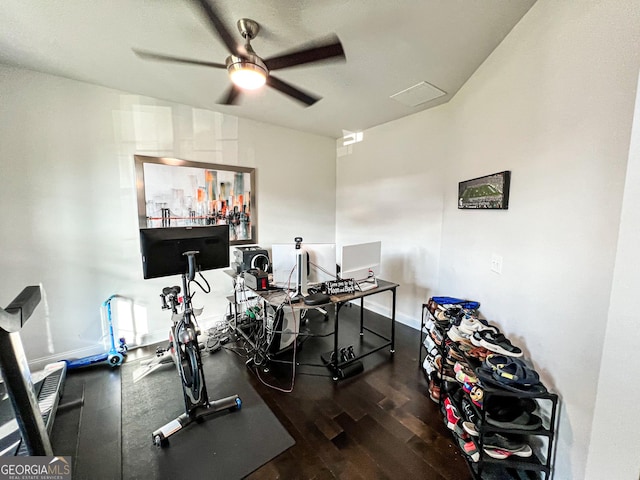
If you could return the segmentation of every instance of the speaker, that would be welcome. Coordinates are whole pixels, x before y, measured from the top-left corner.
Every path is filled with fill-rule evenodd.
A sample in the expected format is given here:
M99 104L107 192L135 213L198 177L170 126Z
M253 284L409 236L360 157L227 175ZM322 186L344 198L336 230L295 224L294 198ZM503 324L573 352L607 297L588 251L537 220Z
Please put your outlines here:
M270 264L268 251L258 246L249 246L247 247L236 247L233 253L234 259L232 266L238 274L250 270L261 270L266 272L269 270Z

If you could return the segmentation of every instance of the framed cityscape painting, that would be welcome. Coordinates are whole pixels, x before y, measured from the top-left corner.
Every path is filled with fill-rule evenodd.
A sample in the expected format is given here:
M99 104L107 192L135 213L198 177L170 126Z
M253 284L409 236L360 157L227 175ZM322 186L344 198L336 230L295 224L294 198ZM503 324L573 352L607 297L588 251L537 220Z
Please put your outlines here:
M203 163L172 158L135 155L135 163L139 224L141 228L229 224L230 240L231 245L256 243L257 220L257 206L255 200L255 168Z

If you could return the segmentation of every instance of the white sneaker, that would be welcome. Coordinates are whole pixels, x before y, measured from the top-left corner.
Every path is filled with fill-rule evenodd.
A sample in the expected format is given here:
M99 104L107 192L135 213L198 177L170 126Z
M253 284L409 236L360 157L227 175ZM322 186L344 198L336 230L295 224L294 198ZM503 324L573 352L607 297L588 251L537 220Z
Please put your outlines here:
M470 335L466 333L461 331L458 327L453 326L447 331L447 336L452 340L459 343L467 344L471 344Z
M498 329L487 324L489 323L481 320L476 317L472 316L466 316L462 319L458 328L460 331L466 333L470 335L479 330L492 330L497 333Z

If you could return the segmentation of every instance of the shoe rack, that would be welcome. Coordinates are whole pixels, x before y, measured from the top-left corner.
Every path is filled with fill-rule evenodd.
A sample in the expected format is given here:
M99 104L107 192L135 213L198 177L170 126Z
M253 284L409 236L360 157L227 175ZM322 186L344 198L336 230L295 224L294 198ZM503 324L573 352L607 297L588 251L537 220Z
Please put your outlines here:
M444 404L445 399L455 407L460 417L460 422L466 421L460 400L460 394L471 400L469 393L463 390L456 395L451 395L447 386L456 387L453 383L444 379L451 377L450 365L446 360L450 350L458 358L463 358L472 369L478 368L482 363L479 359L469 356L460 348L458 343L448 338L447 333L446 321L436 319L429 307L431 301L422 305L419 364L428 382L431 399L438 402L442 413L444 422L452 432L454 443L460 450L467 462L472 475L477 479L490 478L511 479L530 478L549 479L552 472L552 461L557 419L558 396L552 392L537 393L520 391L516 392L479 382L482 392L481 407L471 401L467 402L475 411L477 436L462 434L468 439L460 441L459 428L452 428L451 417L447 418L447 410ZM535 406L535 410L530 414L541 419L541 424L535 428L525 429L518 425L497 426L488 413L497 404L508 406L523 401ZM486 437L497 434L520 439L531 447L531 456L525 458L511 453L505 458L494 458L495 450L484 448ZM434 350L428 350L426 337L430 336L441 359L434 362ZM434 385L431 378L435 376L440 385ZM434 392L439 386L439 396L434 397ZM436 374L429 374L424 365ZM451 320L450 326L454 324L455 320ZM487 454L488 449L494 456ZM473 446L467 442L473 441Z

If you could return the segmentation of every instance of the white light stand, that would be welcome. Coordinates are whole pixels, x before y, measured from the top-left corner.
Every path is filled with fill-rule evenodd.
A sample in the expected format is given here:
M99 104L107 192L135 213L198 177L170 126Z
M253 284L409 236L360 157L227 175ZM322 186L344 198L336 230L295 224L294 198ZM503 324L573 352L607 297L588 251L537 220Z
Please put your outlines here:
M308 295L307 281L308 273L308 269L307 265L308 261L308 254L302 247L302 237L295 237L296 263L296 291L292 298L301 298Z

